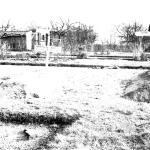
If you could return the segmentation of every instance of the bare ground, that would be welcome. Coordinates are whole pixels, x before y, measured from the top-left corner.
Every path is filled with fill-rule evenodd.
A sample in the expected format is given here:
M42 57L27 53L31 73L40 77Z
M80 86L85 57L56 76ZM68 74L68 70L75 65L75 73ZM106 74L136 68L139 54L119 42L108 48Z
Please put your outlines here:
M130 80L140 74L145 72L144 70L104 69L72 68L60 68L52 67L46 68L42 67L0 66L1 71L0 78L0 90L2 94L0 94L1 99L0 106L0 129L1 133L0 138L0 149L24 149L32 150L35 149L44 149L46 150L51 149L55 150L78 149L111 150L113 149L118 150L145 149L145 150L149 149L150 130L149 118L150 108L148 103L133 101L123 96L126 85L121 82L125 80ZM17 141L17 133L26 128L31 137L28 141Z

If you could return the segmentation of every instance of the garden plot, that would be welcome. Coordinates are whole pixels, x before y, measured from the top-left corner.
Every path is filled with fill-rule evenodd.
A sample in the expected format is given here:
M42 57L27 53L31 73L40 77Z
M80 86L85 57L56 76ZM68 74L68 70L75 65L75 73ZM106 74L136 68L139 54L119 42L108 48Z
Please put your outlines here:
M131 79L145 72L144 70L104 69L72 68L63 68L51 67L47 68L41 67L15 66L0 66L1 71L0 78L0 82L1 84L0 89L3 94L1 94L0 109L0 121L1 119L0 129L1 133L0 140L4 142L0 144L0 149L44 149L46 150L51 149L55 150L58 149L62 150L69 149L105 149L103 150L122 149L149 149L150 129L149 118L150 108L148 103L141 103L124 98L124 88L125 86L122 81ZM31 137L28 141L16 141L16 134L26 128ZM6 138L9 143L5 142Z

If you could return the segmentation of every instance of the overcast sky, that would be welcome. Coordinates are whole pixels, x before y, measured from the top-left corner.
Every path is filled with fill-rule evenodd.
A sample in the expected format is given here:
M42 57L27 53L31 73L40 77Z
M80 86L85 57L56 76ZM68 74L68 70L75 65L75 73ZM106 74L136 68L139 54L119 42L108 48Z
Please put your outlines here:
M33 24L45 26L50 26L50 20L58 21L60 17L65 20L70 19L70 22L79 21L88 25L93 25L95 30L98 34L100 39L110 38L114 33L114 26L124 23L128 23L136 21L142 24L147 27L150 22L150 4L149 0L0 0L1 4L0 13L0 25L6 23L10 19L10 23L15 25L18 27L25 27Z

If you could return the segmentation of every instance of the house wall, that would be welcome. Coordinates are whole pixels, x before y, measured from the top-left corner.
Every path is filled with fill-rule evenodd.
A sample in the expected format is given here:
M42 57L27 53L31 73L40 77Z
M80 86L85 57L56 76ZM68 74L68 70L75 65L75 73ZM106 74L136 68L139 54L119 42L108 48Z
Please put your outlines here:
M26 49L28 50L32 50L33 49L32 44L32 31L30 31L26 33Z
M46 29L37 29L35 34L36 44L36 45L46 47L44 46L49 46L50 44L50 30Z
M35 33L33 34L35 34L34 37L35 37L34 44L34 50L37 51L45 51L50 45L50 30L46 29L37 29Z
M34 31L26 31L22 32L20 31L12 33L14 32L12 31L11 35L8 31L8 35L6 32L6 36L2 38L2 41L5 41L7 44L9 48L9 50L11 50L15 51L15 50L19 51L30 50L34 50L36 51L37 49L41 51L45 51L47 49L53 49L53 51L59 51L57 50L61 48L60 42L61 43L59 38L54 36L54 37L51 38L50 31L49 29L43 29L39 28ZM53 48L50 47L54 46L53 47Z

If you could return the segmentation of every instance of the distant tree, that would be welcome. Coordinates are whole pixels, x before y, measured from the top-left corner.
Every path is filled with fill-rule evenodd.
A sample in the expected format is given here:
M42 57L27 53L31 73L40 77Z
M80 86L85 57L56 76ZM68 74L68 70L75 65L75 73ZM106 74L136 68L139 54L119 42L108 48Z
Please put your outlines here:
M123 24L119 26L116 27L117 32L118 36L119 37L121 42L124 43L129 44L133 44L137 42L138 42L138 38L136 37L135 32L142 31L144 31L145 30L142 24L135 22L132 24Z
M8 44L5 42L1 40L5 33L10 27L10 22L8 21L6 25L2 25L0 28L0 55L1 59L4 59L5 57L5 53L6 53L8 48Z
M131 49L133 52L135 61L136 60L145 60L144 56L145 57L146 57L143 52L142 44L140 44L139 37L138 38L135 34L135 32L146 31L146 30L143 26L142 24L135 22L132 24L123 24L117 27L116 28L118 35L119 39L120 37L121 44L125 44L126 48L126 50L130 51Z
M82 46L86 46L86 45L94 43L94 42L96 39L97 35L94 31L92 26L88 26L79 22L72 23L71 24L69 20L65 21L64 22L61 18L61 22L57 23L58 22L54 23L51 20L51 26L53 34L58 36L62 41L62 42L64 49L65 50L69 50L71 53L77 51L75 50L79 50Z

